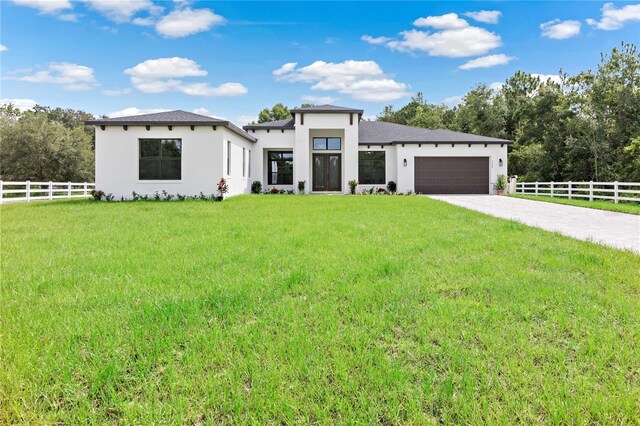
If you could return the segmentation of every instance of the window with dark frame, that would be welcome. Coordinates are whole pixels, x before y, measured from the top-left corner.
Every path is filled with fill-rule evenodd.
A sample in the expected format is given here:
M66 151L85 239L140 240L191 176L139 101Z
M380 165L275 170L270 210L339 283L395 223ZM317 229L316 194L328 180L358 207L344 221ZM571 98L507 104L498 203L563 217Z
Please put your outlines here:
M268 156L268 185L293 185L293 151L269 151Z
M230 175L231 173L231 142L229 141L227 141L227 175Z
M181 139L139 139L139 180L181 180L181 153L182 143Z
M243 159L242 170L242 174L243 178L246 177L246 150L247 149L243 148L242 159Z
M313 137L313 150L341 150L341 137Z
M377 185L381 184L385 184L385 151L359 151L358 167L359 181L360 184L373 184Z

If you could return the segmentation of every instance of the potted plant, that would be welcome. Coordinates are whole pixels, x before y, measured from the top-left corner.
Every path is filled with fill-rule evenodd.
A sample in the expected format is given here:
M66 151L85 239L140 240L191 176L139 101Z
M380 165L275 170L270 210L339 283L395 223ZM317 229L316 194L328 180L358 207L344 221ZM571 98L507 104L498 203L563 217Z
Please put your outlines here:
M499 175L498 175L496 182L494 184L494 188L499 196L503 194L506 187L507 182L506 181L506 176L503 174Z
M358 181L356 180L350 180L348 183L348 185L350 189L350 194L355 195L356 191L356 187L358 186Z
M228 189L228 184L225 178L223 176L218 183L217 188L218 196L216 197L217 201L222 201L224 198L224 194L228 193L229 187Z

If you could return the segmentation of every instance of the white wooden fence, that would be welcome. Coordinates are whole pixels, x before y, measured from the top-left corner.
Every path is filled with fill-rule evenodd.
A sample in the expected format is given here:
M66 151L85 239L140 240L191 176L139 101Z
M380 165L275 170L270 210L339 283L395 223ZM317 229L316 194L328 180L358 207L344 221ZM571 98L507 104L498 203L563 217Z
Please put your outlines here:
M583 199L591 201L596 200L611 200L617 203L621 201L625 201L640 202L640 182L572 182L568 182L520 182L516 183L516 194L541 195L553 197L559 197L571 199Z
M81 198L90 196L91 190L95 188L95 183L90 183L84 182L80 183L66 182L35 182L27 181L23 182L7 181L0 181L0 204L10 202L27 202L39 200L44 200Z

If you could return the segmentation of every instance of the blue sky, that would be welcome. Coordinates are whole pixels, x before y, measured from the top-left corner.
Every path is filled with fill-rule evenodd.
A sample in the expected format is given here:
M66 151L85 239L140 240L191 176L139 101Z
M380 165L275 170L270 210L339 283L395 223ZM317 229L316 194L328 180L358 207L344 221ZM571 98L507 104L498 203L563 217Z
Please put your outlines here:
M329 103L364 108L366 116L375 116L387 103L402 107L415 92L422 91L429 102L453 104L477 83L493 84L502 82L517 70L553 76L562 68L568 74L597 67L600 55L623 42L640 42L640 3L628 2L233 2L58 0L15 0L0 2L1 96L4 102L12 99L26 107L35 102L44 105L82 109L95 114L118 114L169 109L182 109L226 118L241 124L257 116L260 109L278 102L294 107L304 102Z

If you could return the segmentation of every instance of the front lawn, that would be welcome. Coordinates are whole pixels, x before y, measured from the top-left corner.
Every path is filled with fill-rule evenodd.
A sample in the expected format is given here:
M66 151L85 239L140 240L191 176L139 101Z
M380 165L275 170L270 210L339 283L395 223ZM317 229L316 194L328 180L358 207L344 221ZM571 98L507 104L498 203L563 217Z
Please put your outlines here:
M220 203L194 201L105 203L75 201L1 206L2 267L1 312L0 424L104 423L135 424L299 423L426 424L530 423L611 424L640 423L640 256L561 236L417 196L310 196L264 195L235 197Z
M590 201L583 199L572 199L546 196L517 194L510 194L511 197L542 201L560 204L604 210L625 213L629 214L640 215L640 203L632 202L621 202L616 205L613 201L599 200Z

